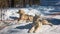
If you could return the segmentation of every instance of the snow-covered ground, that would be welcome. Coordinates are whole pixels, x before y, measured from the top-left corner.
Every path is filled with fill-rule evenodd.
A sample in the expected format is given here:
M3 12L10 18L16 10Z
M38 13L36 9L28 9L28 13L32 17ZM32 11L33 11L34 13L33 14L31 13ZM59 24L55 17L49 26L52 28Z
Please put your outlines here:
M6 27L2 30L1 29L0 34L60 34L60 25L55 25L52 27L48 25L43 25L41 29L42 30L38 30L40 31L36 33L28 33L28 31L31 27L31 24L21 24L19 25L14 25Z
M40 29L38 33L28 33L28 30L32 27L31 24L32 23L28 23L16 24L12 24L16 22L7 22L9 23L5 22L0 22L3 23L2 25L4 25L5 24L7 27L6 27L1 30L0 29L0 34L60 34L60 22L59 24L60 20L60 15L50 16L52 15L48 15L46 14L51 14L56 12L49 12L56 9L52 7L47 7L49 8L45 7L41 7L35 8L36 7L32 8L30 7L28 8L15 8L3 9L1 15L3 15L2 19L5 20L14 20L18 18L19 16L19 14L15 13L19 11L18 10L22 9L23 10L27 13L26 14L35 16L35 14L40 15L43 17L46 17L44 18L49 19L47 20L54 24L54 26L52 27L48 25L43 25L43 28L42 26L41 31ZM8 26L6 25L8 24ZM1 18L1 17L0 16L0 18ZM0 25L0 26L1 26L1 25Z

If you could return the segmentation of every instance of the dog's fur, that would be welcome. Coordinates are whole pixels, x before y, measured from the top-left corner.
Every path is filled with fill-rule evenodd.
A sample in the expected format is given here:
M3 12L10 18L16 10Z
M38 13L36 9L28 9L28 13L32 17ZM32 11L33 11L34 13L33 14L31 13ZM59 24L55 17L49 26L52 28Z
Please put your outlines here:
M28 19L28 15L26 14L25 14L24 10L20 10L17 12L20 16L18 19L18 21L22 21L20 20L25 21Z
M40 16L38 16L36 15L33 19L33 25L32 23L33 27L29 30L29 33L36 32L41 28L42 24L39 20Z
M23 21L27 21L25 22L30 21L34 22L33 23L32 25L34 26L29 30L30 34L31 32L35 32L39 31L40 28L41 30L42 25L48 25L52 26L53 25L46 20L44 19L41 20L40 18L42 18L38 15L35 15L34 17L30 15L26 14L25 13L23 10L19 10L18 14L19 13L20 14L20 18L18 18L18 21L22 20Z
M33 24L32 23L33 27L29 30L30 33L39 31L40 28L41 30L42 25L51 25L49 26L53 25L46 20L40 20L40 16L35 15L37 16L34 17Z
M21 20L26 22L31 21L32 23L33 19L33 16L26 14L25 13L23 10L19 10L17 13L21 16L18 18L18 21L22 21Z
M48 22L45 18L44 20L41 21L43 25L48 25L53 26L53 24Z
M28 21L33 22L33 17L35 16L29 15L28 16Z

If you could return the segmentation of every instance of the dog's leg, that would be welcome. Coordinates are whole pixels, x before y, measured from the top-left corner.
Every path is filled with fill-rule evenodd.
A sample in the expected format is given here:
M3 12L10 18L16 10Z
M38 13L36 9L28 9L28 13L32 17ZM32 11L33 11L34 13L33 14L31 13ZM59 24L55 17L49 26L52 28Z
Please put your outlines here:
M51 23L46 24L52 26L54 25Z
M48 25L53 26L53 24L48 22L47 20L42 20L43 25Z
M20 21L20 18L18 18L18 21Z
M42 25L43 24L39 22L39 25L36 25L34 32L34 33L39 32L40 28L41 30Z
M29 31L29 33L32 33L34 31L35 27L34 25Z

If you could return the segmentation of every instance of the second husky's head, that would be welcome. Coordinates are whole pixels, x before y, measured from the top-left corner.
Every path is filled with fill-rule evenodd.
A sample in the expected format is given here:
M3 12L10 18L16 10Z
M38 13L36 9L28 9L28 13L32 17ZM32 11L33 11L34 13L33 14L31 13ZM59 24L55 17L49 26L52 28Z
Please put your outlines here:
M25 14L25 11L24 10L20 10L16 13L21 14Z

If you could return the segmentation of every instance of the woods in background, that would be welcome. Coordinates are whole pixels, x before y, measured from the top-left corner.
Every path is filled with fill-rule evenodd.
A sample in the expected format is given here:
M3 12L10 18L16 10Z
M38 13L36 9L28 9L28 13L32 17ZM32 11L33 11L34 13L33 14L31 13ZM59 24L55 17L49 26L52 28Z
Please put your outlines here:
M8 6L9 2L8 0L0 0L0 8L10 7L9 6L9 4Z
M35 5L39 5L40 4L40 0L0 0L0 8L12 7L26 7L26 5L30 5L28 6Z

